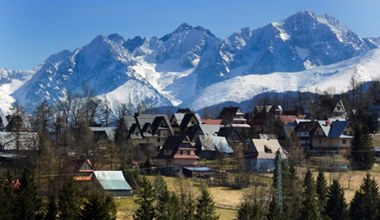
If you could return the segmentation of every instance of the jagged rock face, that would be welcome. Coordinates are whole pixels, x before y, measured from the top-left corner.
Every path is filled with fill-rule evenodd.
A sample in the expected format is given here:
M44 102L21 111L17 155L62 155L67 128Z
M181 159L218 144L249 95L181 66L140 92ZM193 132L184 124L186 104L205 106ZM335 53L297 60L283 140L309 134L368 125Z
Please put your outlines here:
M49 57L26 83L12 93L13 97L25 106L32 109L45 100L52 102L64 99L71 93L81 93L83 86L89 86L99 97L107 95L111 102L124 102L128 105L136 106L142 103L148 103L152 107L167 105L177 105L190 99L195 100L200 92L217 83L237 77L252 74L266 74L276 72L294 72L311 69L319 66L333 64L363 54L368 51L379 46L379 38L362 39L341 24L335 19L328 15L320 16L308 11L302 11L291 16L283 21L271 23L258 29L242 28L222 41L208 30L199 26L194 27L184 23L171 33L160 38L154 37L149 39L138 37L126 40L121 36L115 33L108 36L98 36L87 45L72 51L63 51ZM11 77L19 78L16 71Z

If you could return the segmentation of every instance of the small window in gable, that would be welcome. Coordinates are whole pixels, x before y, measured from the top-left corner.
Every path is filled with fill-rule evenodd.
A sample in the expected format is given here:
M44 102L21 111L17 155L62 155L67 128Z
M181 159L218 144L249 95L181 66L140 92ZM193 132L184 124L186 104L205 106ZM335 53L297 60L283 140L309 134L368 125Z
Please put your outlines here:
M264 145L265 154L266 153L272 153L272 150L266 145Z

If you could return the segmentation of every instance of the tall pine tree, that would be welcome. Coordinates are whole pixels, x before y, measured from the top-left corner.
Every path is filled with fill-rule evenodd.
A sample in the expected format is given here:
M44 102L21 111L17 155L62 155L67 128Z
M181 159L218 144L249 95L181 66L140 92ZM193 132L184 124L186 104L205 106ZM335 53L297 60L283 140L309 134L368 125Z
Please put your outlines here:
M82 220L89 220L87 219L96 220L115 220L116 218L116 206L114 201L112 197L108 195L102 195L96 192L91 192L87 197L82 211L81 212L81 216L80 216Z
M321 218L320 215L319 205L318 204L315 186L311 171L308 169L305 176L304 183L303 201L301 209L300 218L303 220L318 220Z
M9 171L6 178L1 179L1 175L0 178L0 213L1 219L7 220L11 220L14 219L13 206L12 186L12 179L9 173Z
M351 219L380 219L379 210L379 197L378 186L375 180L371 178L369 174L367 174L362 183L360 189L356 192L354 197L351 203L350 215Z
M332 185L329 187L328 191L327 200L325 208L325 212L324 212L326 216L333 220L343 220L348 219L348 216L347 205L345 201L344 195L344 191L337 180L334 180Z
M257 220L261 220L265 219L265 212L263 208L260 204L255 201L249 199L245 199L240 205L238 211L237 220L250 220L254 219Z
M157 176L155 179L154 184L156 196L156 218L159 220L177 220L181 218L180 211L180 205L179 200L176 194L172 192L169 192L167 186L165 182L161 176Z
M47 206L47 211L44 217L45 220L55 220L57 217L58 210L56 202L55 195L51 195L49 198L49 200Z
M351 165L354 169L361 170L367 170L371 169L375 161L374 153L371 138L368 133L363 128L359 123L355 127L354 132L354 136L352 144L351 155Z
M195 219L200 220L215 220L219 219L219 217L215 212L215 204L212 197L205 186L202 186L201 189L201 195L198 197L196 206L196 210Z
M28 169L24 169L22 176L20 179L20 185L15 191L15 195L14 214L16 215L15 219L35 219L39 213L42 205L41 198L40 199L37 192L37 188L34 181L34 177L32 173Z
M317 177L316 186L316 192L318 196L318 201L320 209L322 213L324 212L324 208L326 204L328 188L327 190L327 183L323 172L321 171L320 170Z
M156 214L155 211L154 202L155 198L154 189L152 184L145 176L141 176L141 184L139 188L138 189L138 196L135 202L141 206L135 211L133 218L136 220L149 220L154 219Z
M58 208L59 206L59 213L60 219L71 220L75 220L79 218L81 211L81 206L83 202L82 196L77 186L73 181L74 180L67 180L64 185L62 190L59 195Z

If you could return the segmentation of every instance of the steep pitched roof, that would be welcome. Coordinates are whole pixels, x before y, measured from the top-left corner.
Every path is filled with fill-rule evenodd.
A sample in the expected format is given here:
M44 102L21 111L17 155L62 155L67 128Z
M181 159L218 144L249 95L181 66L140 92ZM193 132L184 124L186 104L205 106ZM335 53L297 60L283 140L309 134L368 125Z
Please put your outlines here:
M240 108L238 107L224 107L219 115L218 119L224 119L226 117L231 117L235 116L239 111L240 113Z
M152 133L155 134L157 130L161 127L162 127L162 124L164 124L164 127L169 129L170 133L173 134L173 130L170 122L167 116L166 115L164 116L156 116L153 122L152 123Z
M252 139L250 144L246 153L246 155L250 156L255 155L256 158L265 159L274 159L277 151L280 150L282 159L283 158L287 158L286 153L282 148L280 144L277 139Z
M191 125L200 124L201 124L200 118L194 113L185 113L185 114L181 122L180 127L181 131L184 131L185 128L189 126L189 124L193 119L196 120L196 123Z
M201 135L199 136L202 146L202 150L216 151L226 153L233 153L233 149L229 146L225 137L210 135Z
M295 131L298 132L311 132L318 126L318 122L314 121L309 121L311 122L301 122L295 127Z
M201 124L200 126L199 124L201 131L202 129L202 133L206 135L206 134L210 135L214 135L217 134L222 126L219 124L216 125L212 124Z
M124 177L122 171L94 171L95 176L101 185L103 189L108 190L132 190L130 186Z
M177 151L179 147L186 137L185 135L176 135L174 136L169 136L166 140L163 146L156 157L158 159L168 159L173 158L174 155ZM170 155L166 154L165 155L165 151L169 151L170 149L171 153Z
M90 130L95 133L96 132L102 132L106 135L109 140L114 140L114 133L116 128L114 127L90 127Z
M156 155L156 159L163 159L184 158L192 158L197 159L199 158L195 155L176 155L177 152L180 148L187 149L191 148L195 150L194 143L191 142L189 138L185 135L178 135L174 136L169 136L165 142L164 145L160 150L157 156Z
M331 125L331 127L329 133L329 137L332 138L352 138L352 136L348 135L344 135L343 132L349 125L350 122L348 121L333 121Z

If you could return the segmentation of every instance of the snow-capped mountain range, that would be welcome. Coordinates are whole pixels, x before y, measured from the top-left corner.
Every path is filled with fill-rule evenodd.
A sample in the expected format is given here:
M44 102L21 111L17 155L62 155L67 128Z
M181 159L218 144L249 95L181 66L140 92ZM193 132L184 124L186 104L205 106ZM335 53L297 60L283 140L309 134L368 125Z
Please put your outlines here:
M338 92L348 91L352 76L359 81L370 81L380 78L380 38L361 38L330 15L318 15L308 11L301 11L280 22L274 22L257 29L243 28L222 40L203 27L194 27L187 24L180 25L175 31L160 38L153 37L149 39L138 37L126 40L121 35L98 36L88 44L73 51L65 50L51 56L34 70L28 71L15 71L0 69L0 107L4 113L8 111L11 104L15 100L20 104L31 110L44 100L54 102L65 99L69 94L80 93L84 86L90 87L101 100L106 97L115 112L122 102L135 107L142 104L150 107L169 106L189 107L195 110L229 101L242 102L264 92L309 91L323 90L332 87Z

